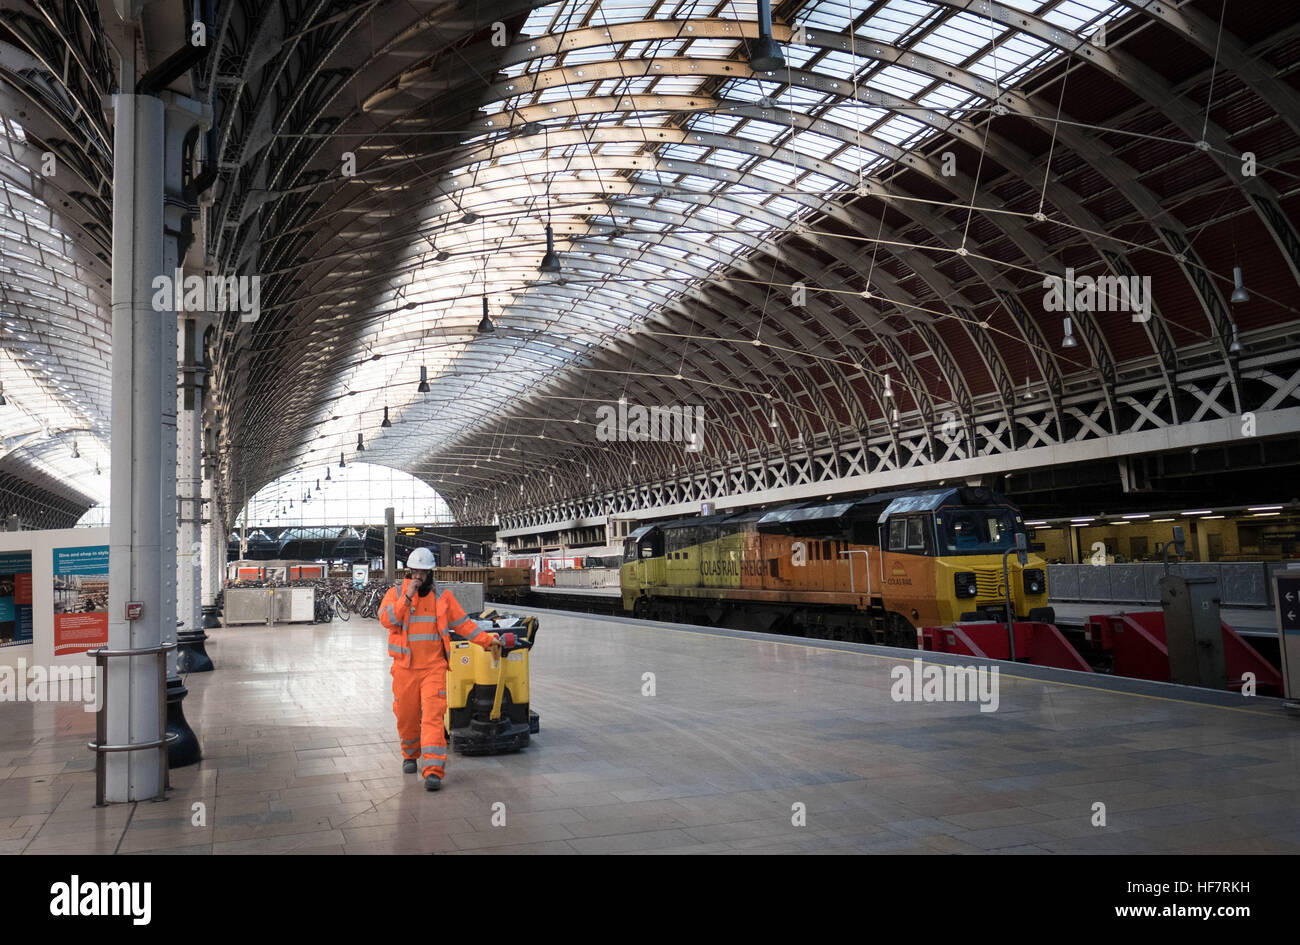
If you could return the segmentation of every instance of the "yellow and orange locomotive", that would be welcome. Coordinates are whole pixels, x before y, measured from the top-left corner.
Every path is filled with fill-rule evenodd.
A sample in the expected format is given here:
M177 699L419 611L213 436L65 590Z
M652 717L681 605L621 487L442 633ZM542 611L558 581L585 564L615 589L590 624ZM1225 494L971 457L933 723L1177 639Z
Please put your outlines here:
M820 638L916 647L918 627L950 624L965 619L1006 619L1008 589L1015 618L1052 622L1044 561L1033 553L1022 568L1015 555L1015 535L1026 531L1019 510L1004 497L986 488L962 486L886 493L839 501L791 504L771 509L688 518L646 525L633 532L625 542L621 576L623 609L648 619L691 622ZM1004 555L1010 583L1004 581Z

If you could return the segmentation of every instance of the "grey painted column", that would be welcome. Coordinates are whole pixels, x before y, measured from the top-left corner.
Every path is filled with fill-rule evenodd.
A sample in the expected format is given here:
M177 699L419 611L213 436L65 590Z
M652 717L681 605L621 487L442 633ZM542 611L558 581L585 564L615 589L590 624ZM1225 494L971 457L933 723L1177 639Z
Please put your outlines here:
M396 534L395 521L395 509L390 507L385 509L384 556L384 579L386 583L394 581L396 560L395 551L395 538Z
M201 420L203 405L202 340L205 321L187 314L182 323L179 359L181 363L180 384L177 394L178 441L177 492L179 506L178 567L178 616L181 631L202 630L201 607L201 588L204 563L201 530L202 511Z
M155 648L162 642L160 482L161 458L160 316L151 306L153 279L163 271L163 102L150 96L113 95L114 143L112 293L112 396L109 649ZM160 696L164 685L155 656L109 659L106 681L107 739L113 745L156 740L160 729ZM106 754L105 800L113 802L147 799L158 795L160 752L143 750ZM143 602L142 619L128 621L125 617L127 601ZM134 77L128 68L122 86L131 88Z
M224 563L216 548L214 536L221 535L223 531L215 501L211 465L203 463L203 476L200 485L202 503L200 507L200 541L202 549L200 567L200 608L215 604L216 595L220 587L220 579L224 574Z

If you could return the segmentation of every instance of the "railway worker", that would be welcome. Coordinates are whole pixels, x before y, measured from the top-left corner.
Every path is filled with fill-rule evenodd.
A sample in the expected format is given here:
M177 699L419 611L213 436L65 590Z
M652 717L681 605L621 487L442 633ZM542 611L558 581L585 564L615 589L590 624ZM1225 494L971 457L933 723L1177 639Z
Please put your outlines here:
M380 623L389 631L388 650L392 657L393 703L403 759L403 773L415 773L419 759L427 791L440 790L445 772L447 746L444 726L447 661L453 631L493 653L494 658L501 658L501 646L496 636L479 628L465 613L449 590L437 595L433 578L434 558L429 548L418 548L407 562L413 576L388 590L379 608Z

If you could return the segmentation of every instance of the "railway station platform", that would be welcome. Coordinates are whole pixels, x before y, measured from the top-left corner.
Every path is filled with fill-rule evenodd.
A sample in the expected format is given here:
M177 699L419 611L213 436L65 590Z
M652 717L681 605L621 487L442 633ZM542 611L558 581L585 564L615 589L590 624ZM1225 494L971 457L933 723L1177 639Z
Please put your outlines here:
M383 631L375 620L211 630L208 648L219 670L187 677L187 710L203 742L204 761L173 772L167 801L95 809L91 753L94 717L77 706L4 703L0 712L0 853L806 853L1300 853L1300 726L1279 701L926 653L924 666L980 664L996 701L895 701L917 652L541 610L538 643L532 658L532 706L541 714L541 731L521 754L477 758L452 755L443 792L427 795L418 777L401 774Z

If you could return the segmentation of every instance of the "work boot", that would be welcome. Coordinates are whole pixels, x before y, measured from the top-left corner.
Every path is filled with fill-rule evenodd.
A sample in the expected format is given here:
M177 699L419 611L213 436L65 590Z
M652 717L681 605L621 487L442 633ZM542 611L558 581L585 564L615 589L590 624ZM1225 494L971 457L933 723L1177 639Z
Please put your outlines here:
M404 774L416 773L417 769L417 762L413 759L403 759L402 770Z
M425 787L426 791L439 791L442 786L442 780L439 776L431 774L425 778Z

